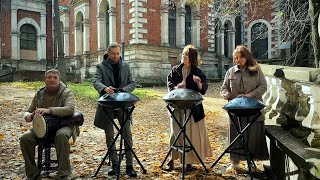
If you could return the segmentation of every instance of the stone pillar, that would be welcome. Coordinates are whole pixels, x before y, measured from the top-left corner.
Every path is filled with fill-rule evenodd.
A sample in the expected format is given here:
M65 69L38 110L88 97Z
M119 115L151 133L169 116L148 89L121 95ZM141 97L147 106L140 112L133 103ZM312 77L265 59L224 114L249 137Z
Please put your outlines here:
M192 29L192 45L193 43L195 47L200 47L200 20L201 15L199 11L195 11L193 14L193 21L194 21Z
M307 116L302 122L302 126L306 127L312 130L311 134L308 136L307 140L310 146L313 147L320 147L320 118L319 118L320 106L319 87L313 86L315 85L310 85L308 89L307 87L304 92L310 99L309 101L310 107L310 108L309 112Z
M177 47L184 47L185 45L185 15L186 11L184 7L179 7L178 10L177 27L176 35L177 37L177 44L176 42Z
M40 29L41 31L39 37L40 35L39 40L40 38L40 44L37 45L41 46L41 48L37 48L38 51L42 51L40 52L38 52L38 60L45 60L46 58L46 13L41 13L41 15L40 22L41 20Z
M106 48L106 39L107 33L106 35L107 30L106 29L105 18L104 13L100 12L97 15L97 26L98 32L97 30L98 50L97 48L98 51L105 50Z
M83 53L85 54L89 54L90 52L90 32L89 19L84 19L83 22L84 29L83 36Z
M224 39L224 28L221 28L220 38L221 42L220 40L221 44L220 45L221 49L219 50L221 50L220 55L223 56L224 56L224 42L225 44Z
M11 13L11 55L12 59L16 60L20 59L20 55L19 50L20 52L19 35L19 31L17 25L17 9L14 9L12 6Z
M230 56L232 59L233 53L233 51L235 47L235 29L233 29L230 31L230 35L229 38L231 35L231 38L229 42L230 42L229 47L229 52L228 50L229 54L229 58Z
M64 46L64 55L65 57L69 57L69 27L64 27L63 31L62 34L63 32Z
M299 124L295 119L295 115L297 111L298 107L298 103L297 98L298 94L295 87L295 82L292 81L285 78L281 78L281 87L283 87L279 90L282 92L284 92L284 97L282 93L280 93L280 98L283 103L285 103L281 106L280 114L281 114L280 118L277 119L277 122L282 122L286 120L286 126L287 124L288 128L297 127L299 126Z
M75 31L74 35L75 39L74 41L75 49L75 55L79 55L82 54L82 48L83 42L82 38L83 40L81 29L81 23L79 22L75 22L74 27L74 31Z
M310 90L307 90L307 94L306 93L305 95L306 91L305 86L301 84L296 84L296 87L298 95L298 109L295 115L295 119L298 121L302 122L307 116L310 110L308 102L309 102L309 99L308 94L310 94ZM308 87L307 89L309 89Z
M110 7L108 13L109 11L109 38L110 42L116 42L116 31L117 33L116 28L116 8L114 7Z
M276 108L278 101L279 97L277 96L279 96L279 92L280 84L279 80L275 78L272 78L271 81L272 90L271 91L271 100L270 98L269 102L271 106L269 111L267 112L266 113L266 118L271 119L276 115Z
M169 46L169 43L168 36L169 38L168 21L169 16L168 18L169 7L168 4L162 4L161 7L161 45L164 46Z

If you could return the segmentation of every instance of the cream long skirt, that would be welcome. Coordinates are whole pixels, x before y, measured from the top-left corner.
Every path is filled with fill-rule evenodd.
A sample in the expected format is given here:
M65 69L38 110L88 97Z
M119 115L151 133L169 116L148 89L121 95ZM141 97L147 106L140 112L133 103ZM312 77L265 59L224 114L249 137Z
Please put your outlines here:
M186 127L186 134L203 162L204 162L207 157L211 157L212 155L212 151L208 136L205 124L205 120L203 119L197 122L195 122L192 116L191 116ZM178 135L180 129L178 125L175 120L171 117L170 120L170 144L171 146ZM197 157L193 150L192 151L186 152L186 156L185 163L188 164L199 164L200 162ZM174 109L174 114L176 118L182 126L184 121L184 110L178 110ZM177 151L174 148L171 152L171 159L173 160L180 159L180 163L182 163L182 153ZM175 146L183 146L183 133L181 133L178 140L175 144ZM188 116L190 114L190 110L186 110ZM186 141L186 145L189 145L187 139Z

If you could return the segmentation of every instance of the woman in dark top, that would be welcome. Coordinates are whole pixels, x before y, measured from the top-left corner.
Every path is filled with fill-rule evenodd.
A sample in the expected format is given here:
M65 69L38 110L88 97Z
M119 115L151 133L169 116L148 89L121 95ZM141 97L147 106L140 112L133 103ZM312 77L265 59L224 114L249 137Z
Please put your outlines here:
M204 95L206 93L208 86L206 76L198 67L200 64L198 54L198 52L193 45L187 45L184 49L182 55L181 64L173 67L170 73L167 78L167 84L169 91L179 88L186 88L194 90ZM200 104L195 107L195 111L193 115L186 126L186 133L197 152L202 160L204 161L206 157L212 157L212 152L206 130L204 118L205 116L203 106L204 105ZM191 164L199 164L199 161L193 151L191 151L186 153L186 157L185 161L187 165L185 170L189 171L193 169ZM177 136L180 129L175 121L171 116L170 121L170 146L173 144L174 140ZM169 162L166 167L166 171L172 171L174 164L174 160L179 158L182 164L182 153L179 157L179 152L173 150L171 154L171 158ZM184 120L184 111L182 110L174 109L174 114L178 121L182 124ZM175 145L178 146L182 146L183 142L182 136L180 136L179 139ZM187 114L189 114L191 110L187 110Z

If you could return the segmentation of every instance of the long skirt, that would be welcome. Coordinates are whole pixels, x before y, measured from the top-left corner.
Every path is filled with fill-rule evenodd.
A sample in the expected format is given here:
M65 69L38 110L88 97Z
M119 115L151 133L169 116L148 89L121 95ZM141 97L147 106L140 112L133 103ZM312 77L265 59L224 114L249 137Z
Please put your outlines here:
M197 122L195 122L192 116L191 116L186 126L186 135L187 135L198 154L202 161L204 161L207 157L211 157L212 155L212 151L208 136L207 137L207 132L205 124L205 120L203 119ZM170 118L170 145L172 145L180 130L179 126L173 118ZM199 164L200 162L197 157L193 150L185 153L186 156L185 161L186 164ZM184 120L184 110L178 110L174 109L174 114L177 119L181 125L182 127ZM171 160L180 159L180 163L182 163L182 153L177 151L173 149L171 155ZM179 137L178 141L175 144L175 146L183 146L183 132ZM190 110L187 110L186 113L188 115L190 114ZM187 139L186 141L186 145L189 145Z
M244 133L244 138L247 143L248 150L254 160L267 160L269 159L269 155L266 142L265 131L265 127L264 118L262 114L258 119L258 120L253 123ZM231 151L236 153L230 153L230 158L232 161L247 160L246 157L245 152L243 149L241 149ZM230 121L229 128L229 144L233 141L238 134L236 130L235 125L231 122ZM253 119L252 115L251 117L243 117L240 119L242 128L243 128ZM233 149L242 147L242 142L240 137L233 145L231 148ZM236 120L235 122L237 122L236 118L238 118L236 116L232 116L232 118ZM236 123L236 126L239 127L239 123Z

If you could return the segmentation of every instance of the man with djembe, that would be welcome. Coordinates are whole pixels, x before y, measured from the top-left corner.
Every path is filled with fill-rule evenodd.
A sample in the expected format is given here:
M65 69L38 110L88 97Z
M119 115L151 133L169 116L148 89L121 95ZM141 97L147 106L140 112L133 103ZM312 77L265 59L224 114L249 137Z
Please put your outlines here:
M34 115L54 115L58 117L72 116L74 114L75 106L74 94L68 89L64 83L60 82L60 72L54 69L50 69L45 74L45 87L38 90L33 99L31 104L27 110L24 115L24 119L28 122L32 121ZM58 161L58 170L57 179L68 179L68 176L72 173L69 159L70 149L69 139L72 135L73 131L73 126L63 126L58 129L55 134L52 135L53 137L56 149ZM37 168L35 161L35 147L46 139L37 137L33 129L30 129L21 136L20 141L21 150L25 161L25 168L27 179L36 179L40 176L40 172Z

